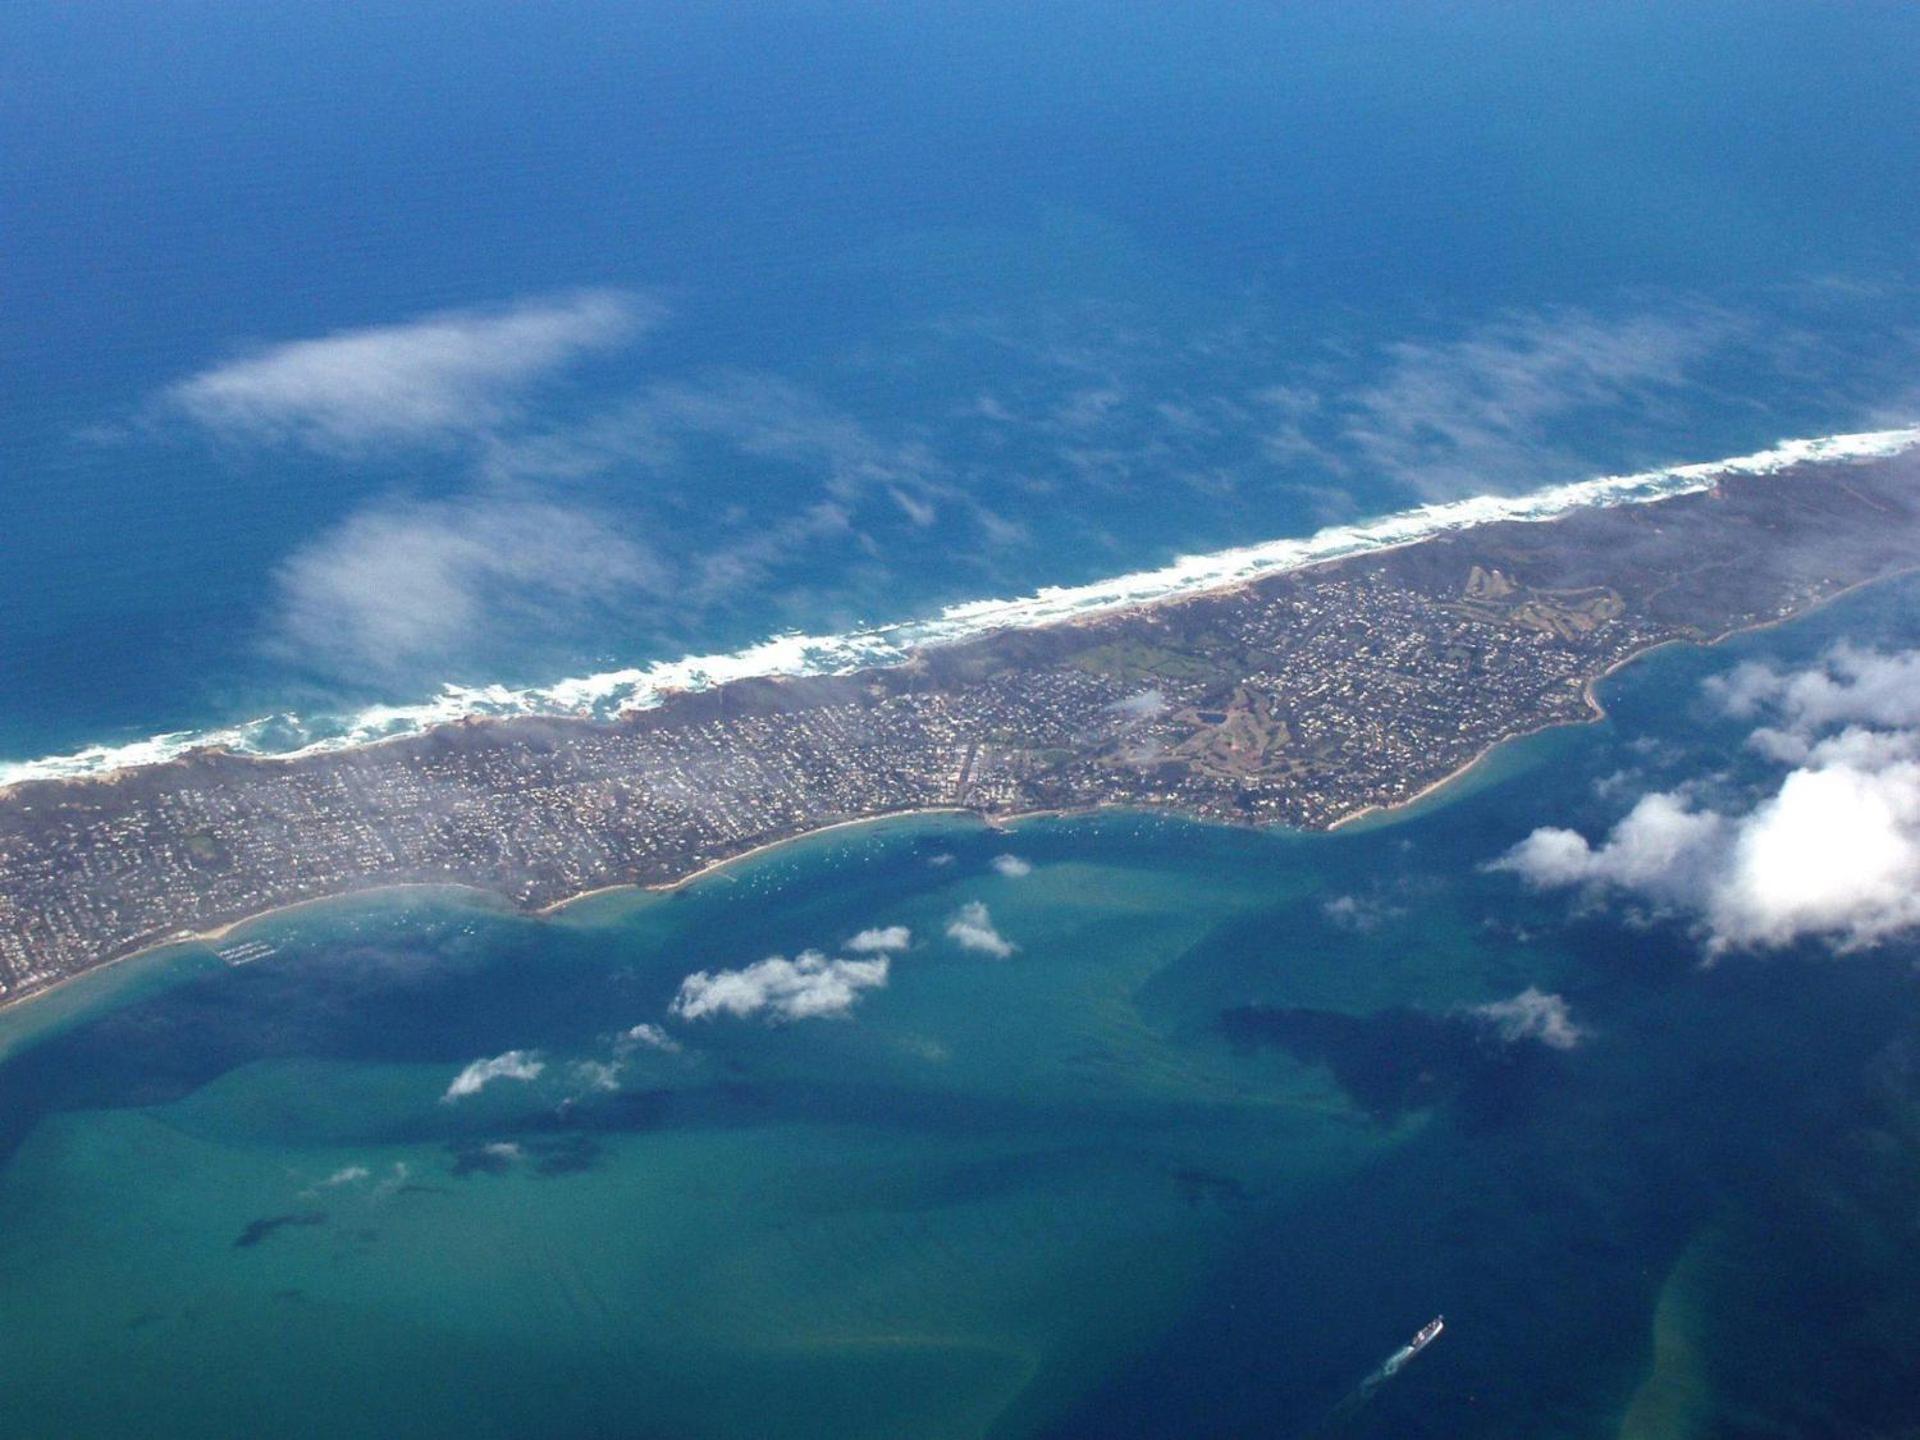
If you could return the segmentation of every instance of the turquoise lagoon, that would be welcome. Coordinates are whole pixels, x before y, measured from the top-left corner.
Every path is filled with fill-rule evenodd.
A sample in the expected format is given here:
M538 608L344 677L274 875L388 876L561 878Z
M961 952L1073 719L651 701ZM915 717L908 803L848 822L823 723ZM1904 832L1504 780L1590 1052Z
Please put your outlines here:
M451 894L408 892L297 910L246 929L276 953L239 968L185 947L3 1020L0 1067L0 1432L36 1436L685 1436L1546 1435L1823 1434L1910 1416L1915 1238L1900 1217L1920 1189L1909 1055L1916 1026L1910 951L1701 963L1684 929L1529 895L1482 865L1538 823L1601 824L1620 808L1594 782L1627 770L1643 787L1739 760L1736 735L1697 704L1699 680L1743 653L1810 654L1837 631L1913 635L1917 589L1896 587L1722 649L1663 651L1610 682L1608 723L1519 741L1469 785L1402 820L1326 837L1239 833L1133 814L1030 821L1004 833L952 816L894 820L792 843L668 895L607 894L536 921ZM878 925L907 925L915 940L845 1018L780 1023L667 1015L682 976L844 942ZM1501 1042L1466 1012L1531 986L1563 995L1587 1037L1572 1051ZM1420 1324L1443 1311L1449 1330L1420 1360L1356 1405L1356 1386ZM516 1049L545 1068L445 1101L463 1066ZM1003 959L959 948L945 927L971 901L1017 949ZM658 1024L677 1049L628 1044L612 1089L600 1071L639 1023Z

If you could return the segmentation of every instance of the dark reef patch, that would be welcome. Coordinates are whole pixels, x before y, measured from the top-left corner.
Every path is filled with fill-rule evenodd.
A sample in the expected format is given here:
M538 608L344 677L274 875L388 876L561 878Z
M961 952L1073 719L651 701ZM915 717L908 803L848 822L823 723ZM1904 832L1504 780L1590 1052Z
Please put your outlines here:
M1400 1006L1363 1016L1301 1007L1278 1007L1254 1004L1227 1009L1218 1017L1221 1033L1242 1050L1271 1045L1304 1062L1324 1065L1348 1097L1378 1123L1389 1124L1415 1111L1453 1102L1467 1123L1494 1127L1514 1118L1549 1068L1552 1053L1533 1041L1506 1042L1476 1018L1462 1014L1439 1015Z
M451 1172L456 1178L466 1179L476 1175L502 1175L510 1171L518 1157L517 1148L496 1143L478 1143L467 1141L452 1141L446 1146L453 1157Z
M328 1218L325 1212L314 1211L285 1214L257 1219L249 1223L233 1243L235 1248L252 1248L282 1229L290 1227L315 1227L325 1224Z
M598 1163L603 1147L587 1133L571 1133L528 1137L510 1142L475 1142L456 1139L446 1147L453 1157L451 1172L456 1178L468 1179L476 1175L503 1176L525 1162L538 1175L550 1177L587 1172Z
M1196 1208L1208 1202L1225 1209L1245 1206L1253 1197L1253 1193L1243 1181L1233 1176L1192 1167L1171 1171L1171 1177L1179 1188L1188 1208Z

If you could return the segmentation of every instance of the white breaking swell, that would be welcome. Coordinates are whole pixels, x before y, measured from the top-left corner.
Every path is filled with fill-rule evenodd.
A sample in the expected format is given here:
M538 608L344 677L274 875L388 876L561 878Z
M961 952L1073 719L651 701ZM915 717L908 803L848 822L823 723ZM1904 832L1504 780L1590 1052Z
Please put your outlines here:
M1176 559L1166 566L1078 586L1045 588L1026 598L976 601L949 606L935 616L831 635L787 634L729 654L688 657L523 688L446 684L434 698L416 704L372 706L347 716L270 715L224 728L170 732L127 744L91 746L70 754L0 764L0 787L33 780L74 778L162 762L208 746L249 754L294 757L375 743L469 717L560 716L611 718L623 711L654 707L673 691L698 691L743 678L835 674L902 663L915 648L951 643L1009 628L1030 628L1225 587L1304 566L1418 541L1446 532L1498 521L1547 521L1579 509L1647 502L1710 488L1723 475L1772 473L1797 464L1852 462L1890 457L1920 445L1920 425L1909 428L1785 441L1757 454L1565 484L1518 496L1487 496L1427 505L1361 523L1324 529L1315 534Z

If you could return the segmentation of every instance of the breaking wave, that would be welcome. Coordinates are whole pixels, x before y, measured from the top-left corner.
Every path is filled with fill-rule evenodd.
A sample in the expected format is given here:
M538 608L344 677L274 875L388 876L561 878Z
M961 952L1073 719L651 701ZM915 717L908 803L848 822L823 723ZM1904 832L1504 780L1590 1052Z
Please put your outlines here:
M1565 484L1518 496L1486 496L1422 506L1358 524L1330 527L1314 534L1179 558L1164 566L1078 586L1044 588L1025 598L984 600L951 605L934 616L829 635L787 634L727 654L688 657L528 687L448 685L419 704L375 705L344 716L270 715L223 728L176 731L121 745L94 745L67 755L0 764L0 787L32 780L75 778L163 762L208 746L249 754L292 757L353 747L422 732L435 726L472 717L559 716L611 718L624 711L654 707L672 692L701 690L743 678L840 674L903 662L917 648L949 644L1009 628L1031 628L1227 587L1288 570L1419 541L1442 533L1498 521L1547 521L1579 509L1649 502L1709 488L1724 475L1771 473L1804 463L1842 463L1884 458L1920 446L1920 426L1901 429L1786 441L1756 454Z

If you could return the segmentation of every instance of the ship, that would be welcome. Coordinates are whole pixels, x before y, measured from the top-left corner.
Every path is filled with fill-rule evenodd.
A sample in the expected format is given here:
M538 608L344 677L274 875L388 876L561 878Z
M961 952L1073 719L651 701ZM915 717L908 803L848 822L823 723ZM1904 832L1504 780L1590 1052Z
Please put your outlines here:
M1393 1377L1444 1331L1444 1317L1436 1316L1416 1333L1409 1342L1388 1359L1371 1383L1375 1383Z
M1318 1434L1329 1435L1346 1432L1345 1428L1362 1407L1368 1404L1378 1389L1394 1377L1444 1331L1444 1317L1436 1316L1413 1335L1409 1342L1398 1349L1377 1369L1363 1380L1360 1385L1335 1407Z

